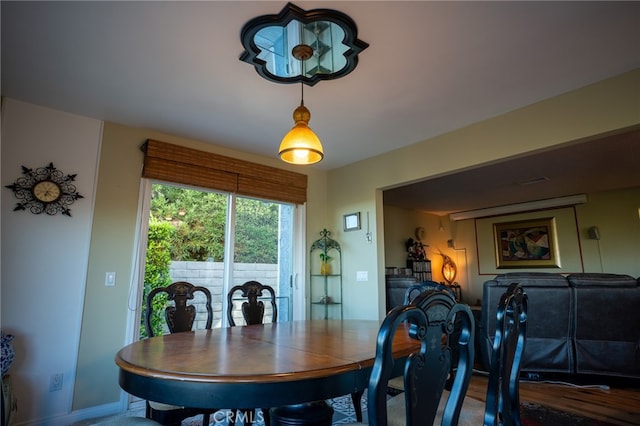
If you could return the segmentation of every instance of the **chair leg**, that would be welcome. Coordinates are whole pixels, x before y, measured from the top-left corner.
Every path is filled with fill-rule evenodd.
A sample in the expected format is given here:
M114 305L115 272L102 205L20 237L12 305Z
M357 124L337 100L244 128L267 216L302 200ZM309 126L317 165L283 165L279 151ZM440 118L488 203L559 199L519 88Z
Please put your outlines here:
M360 390L362 391L355 392L351 394L352 401L354 408L357 422L362 422L362 410L361 401L364 390Z

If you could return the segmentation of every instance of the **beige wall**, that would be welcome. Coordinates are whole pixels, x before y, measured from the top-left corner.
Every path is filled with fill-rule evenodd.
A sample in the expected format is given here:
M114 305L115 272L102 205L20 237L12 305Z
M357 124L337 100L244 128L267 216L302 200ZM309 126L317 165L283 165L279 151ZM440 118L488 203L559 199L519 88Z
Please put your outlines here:
M344 257L349 269L345 268L348 280L355 270L369 270L369 281L364 283L345 282L345 318L378 318L384 315L384 266L385 260L384 211L380 194L382 190L417 180L440 175L567 142L576 141L640 124L640 69L617 77L553 98L535 104L419 143L334 170L328 176L328 220L338 221L347 210L369 212L371 223L376 223L375 248L363 244L362 232L345 233L338 236L344 248ZM466 256L471 257L472 253L467 249Z
M496 269L493 227L494 223L554 217L556 222L560 268L517 269L523 271L555 272L565 274L581 272L600 272L626 274L640 278L640 188L631 188L614 191L587 194L587 203L572 207L533 212L451 222L448 218L390 206L384 207L386 252L386 266L399 266L404 264L407 254L402 242L411 237L416 226L423 226L427 231L428 256L432 261L435 281L443 281L440 271L443 258L438 254L442 252L453 258L459 269L456 281L462 286L464 302L474 304L482 297L482 283L497 274L510 272L514 269ZM600 229L600 240L589 239L588 230L592 225ZM448 247L447 242L452 239L455 247Z
M314 239L315 231L326 226L323 220L325 213L324 203L325 185L324 173L313 169L288 166L276 159L252 155L188 139L162 134L151 130L134 128L105 122L104 126L96 200L96 204L91 241L81 338L79 347L77 373L73 404L75 410L118 401L120 396L120 388L117 381L118 373L114 360L115 353L127 342L129 306L136 303L130 301L129 295L132 283L137 281L134 276L134 256L136 248L137 218L139 207L139 195L143 156L140 147L146 139L150 138L245 160L292 170L308 174L307 229L308 240ZM117 285L113 288L104 287L105 271L116 271Z
M585 272L618 272L640 277L640 188L630 188L624 190L589 194L589 203L576 207L578 218L578 226L581 242ZM592 226L598 226L601 240L588 239L588 229Z
M34 169L46 166L51 162L66 175L75 174L76 191L84 197L71 205L71 217L61 215L33 214L28 211L12 211L18 201L11 190L3 187L1 209L1 326L3 331L14 336L15 359L8 372L12 375L13 391L18 400L19 408L15 417L16 425L30 420L53 418L66 415L71 403L79 339L89 244L95 196L94 184L96 180L102 125L100 121L5 98L2 102L2 148L1 153L2 185L12 184L22 173L22 166ZM63 374L62 387L57 391L49 392L50 379L53 374ZM53 424L42 419L39 424ZM102 329L101 334L108 333L110 329Z

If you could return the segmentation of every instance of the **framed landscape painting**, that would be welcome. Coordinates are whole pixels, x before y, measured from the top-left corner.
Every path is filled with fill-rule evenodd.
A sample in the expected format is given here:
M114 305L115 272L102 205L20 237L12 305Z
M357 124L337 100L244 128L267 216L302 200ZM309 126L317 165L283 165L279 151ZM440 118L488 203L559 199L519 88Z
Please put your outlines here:
M560 267L560 259L558 250L555 217L541 219L511 222L494 223L494 230L496 253L496 267L500 269L505 268L540 268Z

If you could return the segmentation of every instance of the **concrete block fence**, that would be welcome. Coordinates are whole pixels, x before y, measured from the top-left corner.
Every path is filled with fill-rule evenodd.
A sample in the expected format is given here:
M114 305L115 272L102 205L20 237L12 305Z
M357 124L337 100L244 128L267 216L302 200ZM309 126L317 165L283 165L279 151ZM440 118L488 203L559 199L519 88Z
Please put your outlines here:
M224 264L220 262L198 261L172 261L170 267L170 275L172 282L185 281L195 285L208 288L212 295L212 305L214 318L212 327L216 328L222 326L222 318L227 315L223 310L223 301L226 297L226 292L223 292L223 270ZM289 295L279 290L278 275L278 264L256 264L234 263L232 286L239 285L251 280L257 281L263 284L272 286L276 291L276 295L282 297L279 301L278 308L278 314L279 320L287 320L289 310ZM203 329L206 321L206 308L204 307L205 299L202 294L198 294L194 303L197 311L195 329ZM265 314L270 315L271 311Z

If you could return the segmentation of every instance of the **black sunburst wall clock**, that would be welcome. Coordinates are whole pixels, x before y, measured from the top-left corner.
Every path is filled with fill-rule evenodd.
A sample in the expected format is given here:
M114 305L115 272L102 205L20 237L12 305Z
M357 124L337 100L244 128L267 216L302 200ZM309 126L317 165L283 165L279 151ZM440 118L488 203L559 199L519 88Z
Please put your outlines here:
M76 174L65 176L63 172L55 168L52 162L48 166L32 169L22 166L22 172L23 176L18 178L12 185L5 186L12 190L19 201L13 211L27 210L34 214L40 214L55 215L59 213L71 217L71 211L69 207L77 200L84 197L78 193L74 183Z

